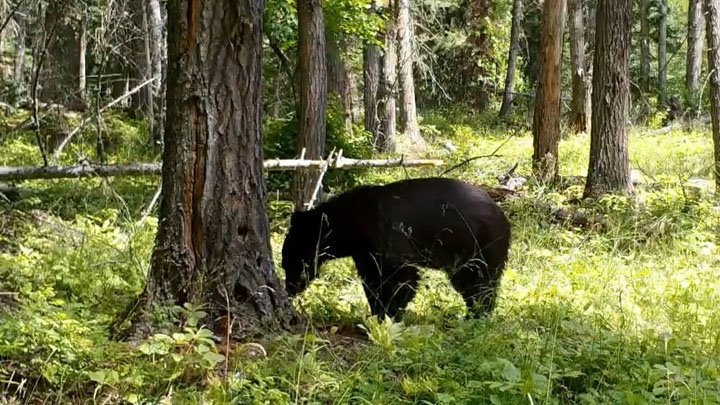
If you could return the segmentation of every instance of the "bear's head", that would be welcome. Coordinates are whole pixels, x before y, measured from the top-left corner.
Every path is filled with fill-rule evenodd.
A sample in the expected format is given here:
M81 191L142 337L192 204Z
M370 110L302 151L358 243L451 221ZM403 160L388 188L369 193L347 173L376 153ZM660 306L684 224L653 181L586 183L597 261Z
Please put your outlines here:
M306 289L310 282L316 278L318 269L322 262L317 259L321 256L322 249L320 245L323 216L319 211L311 210L307 211L297 211L292 214L289 229L284 241L282 252L282 264L286 277L286 289L290 297L297 295Z

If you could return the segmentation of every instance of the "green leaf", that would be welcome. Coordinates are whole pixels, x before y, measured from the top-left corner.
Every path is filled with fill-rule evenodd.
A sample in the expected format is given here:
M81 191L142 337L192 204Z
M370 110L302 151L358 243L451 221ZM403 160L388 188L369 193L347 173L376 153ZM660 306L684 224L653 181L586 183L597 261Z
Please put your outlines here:
M210 363L215 364L223 362L225 359L225 357L219 354L211 352L206 352L203 356L204 359Z

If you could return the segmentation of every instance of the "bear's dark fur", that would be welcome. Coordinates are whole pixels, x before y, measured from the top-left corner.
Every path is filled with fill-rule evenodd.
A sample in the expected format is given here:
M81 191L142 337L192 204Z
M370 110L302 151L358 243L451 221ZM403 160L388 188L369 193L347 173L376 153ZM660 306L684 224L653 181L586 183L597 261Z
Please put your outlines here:
M419 279L417 266L445 270L453 286L463 297L472 317L475 302L480 304L480 312L490 312L494 308L497 286L507 260L511 237L511 226L501 209L483 190L459 180L444 178L422 178L406 180L379 186L361 186L334 197L313 209L293 213L290 227L282 251L282 265L286 274L286 286L290 297L302 292L317 275L317 269L325 262L334 258L349 257L353 258L373 314L382 318L386 315L396 317L412 299Z

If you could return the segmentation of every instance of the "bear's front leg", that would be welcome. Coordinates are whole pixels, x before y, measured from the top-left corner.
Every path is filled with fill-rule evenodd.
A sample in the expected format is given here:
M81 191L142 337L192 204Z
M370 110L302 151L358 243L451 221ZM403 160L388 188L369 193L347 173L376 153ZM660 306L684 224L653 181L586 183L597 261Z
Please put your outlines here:
M383 319L385 315L385 308L382 301L382 292L381 288L382 282L381 270L379 268L378 263L372 255L368 253L364 253L352 256L366 296L372 315L378 316L378 318Z

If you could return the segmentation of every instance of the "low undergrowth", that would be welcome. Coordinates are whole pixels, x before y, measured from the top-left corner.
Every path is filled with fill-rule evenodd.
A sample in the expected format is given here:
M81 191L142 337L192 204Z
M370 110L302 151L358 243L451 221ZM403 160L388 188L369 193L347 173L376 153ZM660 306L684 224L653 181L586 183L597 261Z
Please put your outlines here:
M276 336L239 346L228 355L199 321L203 308L172 308L170 315L185 320L135 347L108 339L107 328L114 317L141 291L157 224L155 217L141 214L158 185L151 179L123 179L25 183L34 192L17 203L0 206L0 400L22 403L162 403L311 404L354 403L511 404L522 403L635 404L658 403L705 404L720 403L720 257L717 244L720 215L704 182L689 184L693 179L710 180L711 142L707 130L675 131L659 135L638 131L631 132L632 166L647 184L637 184L635 199L608 196L598 201L573 202L583 191L580 183L551 187L529 181L521 194L502 203L514 226L513 244L496 311L489 319L465 321L463 303L441 273L427 269L419 292L404 323L371 319L351 260L338 260L323 267L321 277L293 304L314 321L305 333ZM483 130L482 121L439 122L429 115L423 122L426 137L436 146L450 139L460 150L448 159L458 162L499 149L495 155L468 163L447 175L489 184L518 162L517 174L529 174L532 143L528 133L521 131L508 141L506 130ZM580 176L586 171L588 136L565 136L561 145L563 175ZM280 263L280 248L291 208L286 202L269 202L274 258ZM439 169L373 171L356 177L358 184L438 173ZM556 221L553 212L558 206L584 213L592 220L583 229ZM7 156L5 162L23 161L20 156ZM7 150L25 153L17 144Z

